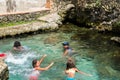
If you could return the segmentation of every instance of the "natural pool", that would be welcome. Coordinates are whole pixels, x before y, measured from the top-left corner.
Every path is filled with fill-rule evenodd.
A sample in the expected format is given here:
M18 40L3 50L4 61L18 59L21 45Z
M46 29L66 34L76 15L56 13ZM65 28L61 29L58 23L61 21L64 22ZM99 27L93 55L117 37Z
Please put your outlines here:
M39 80L65 80L65 76L66 77L64 73L65 67L66 59L62 58L62 52L63 54L61 42L67 41L70 42L70 46L78 53L72 56L75 59L76 65L80 70L93 75L94 76L90 77L77 73L75 77L76 79L77 80L118 80L120 79L119 75L120 73L116 70L115 70L110 66L111 64L109 61L109 54L113 53L119 50L119 48L117 45L111 44L109 42L109 38L108 34L106 38L105 34L103 37L101 34L82 28L79 28L71 24L65 24L67 25L63 25L57 32L50 32L33 35L26 36L24 37L20 36L15 38L9 38L1 40L0 41L0 51L5 53L10 54L5 61L8 65L10 76L9 80L28 80L28 75L29 75L32 68L31 61L36 58L39 59L43 54L47 54L47 56L41 66L43 67L47 65L52 61L56 62L55 63L53 67L50 70L42 72L41 73ZM15 52L11 51L14 41L17 41L15 40L19 40L26 49L25 51L19 52Z

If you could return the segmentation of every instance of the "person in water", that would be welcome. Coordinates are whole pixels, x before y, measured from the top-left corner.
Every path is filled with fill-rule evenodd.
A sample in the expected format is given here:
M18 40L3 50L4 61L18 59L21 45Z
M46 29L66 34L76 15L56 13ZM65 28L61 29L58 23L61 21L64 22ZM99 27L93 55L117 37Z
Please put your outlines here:
M83 74L87 76L93 76L90 74L88 74L77 69L73 61L74 60L68 59L67 63L66 64L66 68L65 72L67 75L67 79L65 80L75 80L74 76L75 78L75 72L80 72L78 73Z
M31 74L30 75L29 80L38 80L38 78L40 74L41 71L45 71L49 69L54 63L52 62L46 67L45 68L41 68L40 66L42 62L47 55L43 55L41 59L39 61L37 60L36 59L32 61L33 70Z
M20 51L24 50L24 49L20 42L19 41L15 41L13 46L13 50Z
M64 42L62 43L64 51L63 55L65 56L69 55L67 56L72 56L73 52L74 52L72 48L71 49L68 42Z

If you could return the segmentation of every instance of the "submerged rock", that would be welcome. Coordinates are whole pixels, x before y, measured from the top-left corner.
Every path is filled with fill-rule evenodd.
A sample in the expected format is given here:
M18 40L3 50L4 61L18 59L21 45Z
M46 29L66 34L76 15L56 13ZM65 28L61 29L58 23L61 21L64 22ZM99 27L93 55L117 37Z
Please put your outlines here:
M107 66L105 68L109 73L110 75L114 75L118 72L112 68L113 67Z
M44 43L47 44L55 44L59 42L60 42L61 38L64 38L59 35L51 34L50 33L49 37L45 38Z

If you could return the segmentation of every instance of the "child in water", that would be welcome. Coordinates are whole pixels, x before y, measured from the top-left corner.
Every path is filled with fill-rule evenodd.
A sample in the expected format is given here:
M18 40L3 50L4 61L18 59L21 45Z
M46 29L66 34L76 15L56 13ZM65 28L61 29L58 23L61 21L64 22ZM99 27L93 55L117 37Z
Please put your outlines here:
M18 41L15 41L13 46L13 50L20 51L24 50L23 46L20 45L22 44Z
M54 63L52 62L46 67L45 68L41 68L40 66L42 62L46 56L47 55L43 55L43 56L39 61L35 59L35 60L32 61L33 70L30 76L29 80L38 80L39 74L40 76L40 71L45 71L49 69Z
M62 43L64 51L63 55L66 56L72 56L72 55L74 52L72 48L71 49L68 42L64 42Z
M74 75L75 77L75 72L80 72L78 73L83 74L87 76L93 76L90 74L88 74L81 71L77 69L74 63L71 59L68 59L66 66L66 68L65 72L67 75L67 79L65 80L75 80Z

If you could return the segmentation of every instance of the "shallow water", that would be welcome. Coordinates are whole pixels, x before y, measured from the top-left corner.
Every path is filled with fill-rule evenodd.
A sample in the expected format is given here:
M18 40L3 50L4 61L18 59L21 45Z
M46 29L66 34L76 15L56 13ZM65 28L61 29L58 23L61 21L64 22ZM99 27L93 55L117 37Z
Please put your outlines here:
M102 57L104 53L104 56L106 56L111 53L113 53L119 49L119 47L111 44L111 47L108 43L106 38L105 37L105 41L100 42L102 38L91 37L91 35L100 37L102 35L96 34L98 35L94 35L91 33L87 34L87 35L81 32L85 32L86 30L79 28L72 29L72 31L66 31L66 29L62 28L57 32L43 33L29 36L18 38L20 37L15 38L11 38L0 40L0 47L0 51L3 52L7 53L8 55L7 59L5 61L8 65L10 76L9 80L28 80L29 75L32 69L32 67L31 63L33 59L39 59L43 54L47 54L47 56L41 66L44 67L48 65L51 61L54 61L55 62L54 66L47 71L45 71L41 72L41 74L39 80L65 80L66 76L64 72L65 68L66 58L65 60L62 56L63 51L61 43L65 41L71 42L70 43L70 45L77 53L73 55L73 60L74 58L77 67L82 71L94 75L90 77L77 73L76 72L76 77L75 75L76 80L119 80L119 72L115 70L110 67L109 63L105 63L107 62L107 58L105 62L103 64L105 57ZM26 50L21 52L17 52L11 51L14 41L17 41L15 40L19 40ZM77 35L77 37L74 37L74 34L75 36L77 32L78 34L80 30L81 34ZM114 73L117 74L115 77ZM102 58L97 58L100 56ZM104 70L108 70L109 71L104 71ZM79 31L76 30L79 29ZM81 35L82 33L82 37Z

